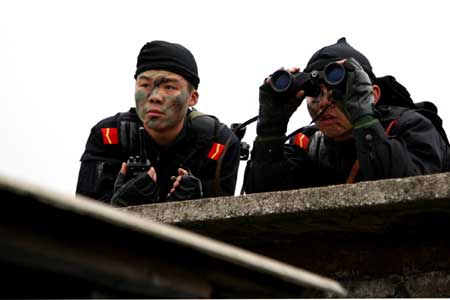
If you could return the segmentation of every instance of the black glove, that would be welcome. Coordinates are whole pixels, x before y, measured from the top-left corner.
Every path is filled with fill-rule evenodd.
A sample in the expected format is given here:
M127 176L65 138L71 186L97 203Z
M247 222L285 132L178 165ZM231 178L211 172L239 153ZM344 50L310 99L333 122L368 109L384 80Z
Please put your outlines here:
M126 176L119 171L114 187L114 194L111 200L111 204L114 206L127 206L144 204L149 203L154 203L158 202L159 198L159 187L151 178L147 173L143 173L136 177L130 180L125 183Z
M202 185L200 179L190 174L186 175L183 175L178 185L175 189L169 196L166 201L180 201L184 200L197 199L203 197L202 189Z
M127 177L126 175L119 171L119 173L116 178L113 189L113 193L115 194L125 183L127 181Z
M284 136L287 130L287 126L290 118L304 99L297 99L294 94L280 93L273 91L269 83L265 82L259 89L259 113L257 127L257 135L261 137L275 137Z
M355 127L364 127L369 124L375 119L373 110L374 98L372 84L368 75L357 61L353 58L350 58L343 63L347 71L346 84L346 94L342 101L341 105L344 112Z

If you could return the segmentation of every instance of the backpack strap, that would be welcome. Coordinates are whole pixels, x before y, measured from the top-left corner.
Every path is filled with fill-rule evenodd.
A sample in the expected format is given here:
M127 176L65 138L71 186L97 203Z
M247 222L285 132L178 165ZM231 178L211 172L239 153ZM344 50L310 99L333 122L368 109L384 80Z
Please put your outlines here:
M212 137L213 141L218 141L219 131L220 126L220 130L224 124L221 124L215 116L206 114L193 109L188 112L188 116L191 120L192 128L196 134L199 134L208 137Z
M212 143L209 153L208 158L218 160L220 156L218 153L217 149L223 149L224 145L219 143L220 133L226 125L220 122L215 116L206 114L193 109L188 115L191 120L192 128L195 134L203 138L207 142Z
M218 119L214 116L203 113L193 109L189 111L188 116L191 121L192 131L196 138L197 147L193 148L197 151L201 148L211 145L209 152L211 152L215 146L214 144L218 142L219 138L219 132L225 125L220 123ZM193 155L187 155L191 157Z
M355 182L356 176L360 168L360 165L359 160L356 160L346 181L346 184L351 184ZM389 135L390 131L397 123L397 122L395 119L390 122L385 131L386 135Z
M188 155L185 159L184 163L191 159L195 153L204 147L205 143L209 143L211 145L206 158L217 161L214 182L214 192L216 196L220 195L221 188L220 185L220 177L222 160L226 152L228 145L219 143L219 133L226 125L222 123L214 116L202 113L196 110L192 110L189 114L191 121L193 131L196 136L196 145L192 151ZM196 164L200 167L206 160L202 160Z

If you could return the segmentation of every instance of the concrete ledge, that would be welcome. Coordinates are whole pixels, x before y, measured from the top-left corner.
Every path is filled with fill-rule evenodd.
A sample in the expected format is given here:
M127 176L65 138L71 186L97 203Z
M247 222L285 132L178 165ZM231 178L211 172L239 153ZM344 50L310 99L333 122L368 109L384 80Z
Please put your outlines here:
M439 174L325 187L239 196L129 207L124 209L142 217L183 227L211 237L231 243L262 254L338 280L350 292L349 296L358 298L407 297L450 297L450 240L447 235L450 228L450 173Z
M407 224L410 228L420 226L431 221L428 216L450 215L450 172L434 175L366 182L349 185L341 185L288 191L254 194L243 196L206 199L129 207L124 209L144 217L165 223L173 224L238 244L251 244L296 239L298 235L310 232L383 232L389 228Z
M172 226L146 220L91 199L60 194L12 178L0 176L0 198L3 202L0 218L0 268L5 275L0 290L0 299L14 299L29 298L36 299L133 298L277 298L341 296L346 295L346 291L337 282L221 242Z

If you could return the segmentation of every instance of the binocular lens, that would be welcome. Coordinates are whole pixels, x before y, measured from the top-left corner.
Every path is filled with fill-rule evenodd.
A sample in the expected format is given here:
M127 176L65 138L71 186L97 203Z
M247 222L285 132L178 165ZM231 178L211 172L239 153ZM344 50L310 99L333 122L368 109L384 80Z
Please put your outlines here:
M292 77L291 79L291 74L286 71L282 70L279 70L274 73L271 77L271 82L272 88L276 91L281 92L286 91L289 87L291 83Z
M345 77L346 73L344 66L342 64L334 63L329 63L324 69L324 80L330 85L337 85L343 81Z
M321 71L315 70L311 72L297 72L292 74L285 70L279 70L273 73L270 78L270 85L275 92L284 93L295 93L303 89L305 97L306 96L316 97L320 92L320 83L324 82L333 88L342 88L341 83L345 82L346 72L344 65L333 62L325 66L325 68Z

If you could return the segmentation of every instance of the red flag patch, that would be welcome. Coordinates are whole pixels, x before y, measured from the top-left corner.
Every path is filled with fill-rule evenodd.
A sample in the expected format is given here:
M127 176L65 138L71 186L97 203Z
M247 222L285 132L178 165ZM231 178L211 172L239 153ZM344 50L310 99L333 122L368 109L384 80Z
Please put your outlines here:
M118 129L116 128L101 128L101 131L103 139L103 143L106 144L117 144L119 143L118 134Z
M208 154L208 158L216 161L219 159L223 152L225 147L224 146L224 145L217 143L213 143L213 144Z
M305 150L307 150L309 143L309 138L305 135L303 133L299 133L295 135L294 144Z

